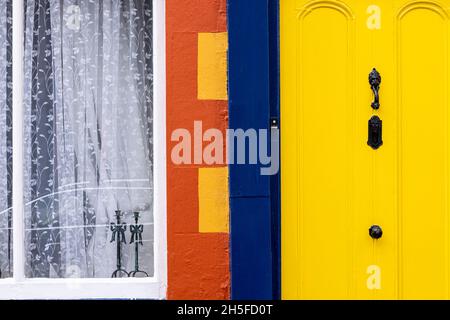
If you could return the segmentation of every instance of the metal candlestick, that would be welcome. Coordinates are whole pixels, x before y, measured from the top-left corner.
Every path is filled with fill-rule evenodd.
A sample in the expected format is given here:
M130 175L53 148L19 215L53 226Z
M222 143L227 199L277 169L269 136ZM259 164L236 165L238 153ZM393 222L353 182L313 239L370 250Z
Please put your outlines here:
M135 225L130 225L130 229L131 235L130 244L134 243L135 245L135 270L129 273L130 278L131 277L137 277L138 274L142 277L148 277L148 274L146 272L139 269L139 243L142 247L143 245L142 237L143 229L143 224L139 224L139 216L140 216L139 212L134 212Z
M124 243L126 244L125 232L127 227L126 223L121 222L122 213L119 209L116 212L116 217L117 223L112 223L110 228L112 232L112 237L110 243L116 241L117 245L117 268L112 274L112 278L125 277L129 276L128 272L122 269L121 258L121 244Z

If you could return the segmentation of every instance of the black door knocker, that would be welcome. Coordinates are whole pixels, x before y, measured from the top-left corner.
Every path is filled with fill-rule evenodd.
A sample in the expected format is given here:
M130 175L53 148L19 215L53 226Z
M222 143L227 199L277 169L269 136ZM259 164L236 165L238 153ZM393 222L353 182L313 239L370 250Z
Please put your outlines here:
M379 90L381 82L381 77L379 72L374 68L373 68L369 75L369 83L374 94L374 101L372 102L371 107L376 110L380 108L379 95Z
M382 135L382 121L378 116L374 116L369 120L368 127L368 137L369 135L368 142L367 142L369 146L376 150L377 149L383 144Z

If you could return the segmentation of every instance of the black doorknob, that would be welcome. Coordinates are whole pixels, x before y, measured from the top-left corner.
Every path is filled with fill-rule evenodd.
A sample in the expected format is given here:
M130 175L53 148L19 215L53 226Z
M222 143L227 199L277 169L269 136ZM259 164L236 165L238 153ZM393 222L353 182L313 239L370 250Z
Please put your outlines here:
M382 236L383 232L380 226L376 225L374 225L369 228L369 235L374 239L380 239Z

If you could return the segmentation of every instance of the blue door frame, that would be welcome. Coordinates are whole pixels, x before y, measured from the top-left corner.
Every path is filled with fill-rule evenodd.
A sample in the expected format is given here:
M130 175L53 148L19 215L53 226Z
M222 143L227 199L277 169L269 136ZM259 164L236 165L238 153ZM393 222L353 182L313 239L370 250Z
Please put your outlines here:
M279 11L278 0L228 0L229 66L229 129L270 129L272 120L279 122ZM270 176L260 176L260 165L230 165L231 273L231 291L232 299L280 299L280 175Z

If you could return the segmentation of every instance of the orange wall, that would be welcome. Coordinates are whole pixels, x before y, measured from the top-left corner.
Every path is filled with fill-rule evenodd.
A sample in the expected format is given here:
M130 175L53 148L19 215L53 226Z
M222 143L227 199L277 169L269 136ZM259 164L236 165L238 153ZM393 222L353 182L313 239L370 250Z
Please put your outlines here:
M199 209L202 205L204 191L199 194L199 172L206 166L202 165L193 165L175 166L171 161L170 156L172 148L176 143L169 141L174 129L185 128L192 131L194 121L203 120L203 129L218 128L224 132L228 125L228 102L224 99L209 99L198 92L199 42L199 33L226 33L226 0L166 0L166 41L167 63L167 179L168 251L168 299L230 299L229 248L229 231L214 232L214 229L204 231L199 229ZM227 190L227 185L218 180L218 187ZM209 208L211 208L211 199L207 199Z

